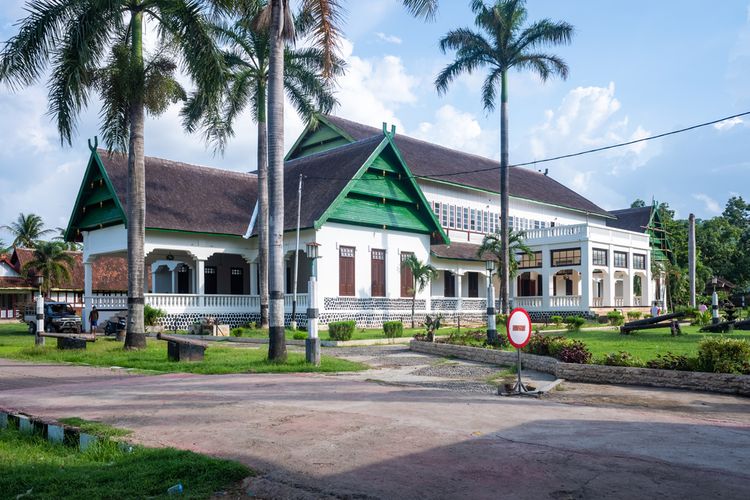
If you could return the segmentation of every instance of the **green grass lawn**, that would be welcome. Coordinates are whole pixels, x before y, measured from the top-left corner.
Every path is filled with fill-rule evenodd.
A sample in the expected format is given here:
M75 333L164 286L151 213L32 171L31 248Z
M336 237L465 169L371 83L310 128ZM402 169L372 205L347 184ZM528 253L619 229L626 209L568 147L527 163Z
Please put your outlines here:
M679 355L685 355L689 357L697 357L699 340L711 336L715 337L721 334L699 333L699 326L683 326L682 330L685 334L678 336L671 336L669 329L642 330L628 335L621 335L618 330L606 331L570 331L562 333L555 333L549 335L560 335L570 338L583 341L593 354L595 360L608 353L626 351L635 357L645 361L656 358L657 353L663 355L668 352ZM750 340L750 331L736 331L731 334L724 334L725 337Z
M76 448L50 443L37 436L29 436L12 429L0 430L0 498L92 499L97 498L137 499L146 498L166 498L168 488L178 483L183 484L184 498L208 498L213 494L234 484L253 473L238 463L169 448L158 449L135 447L131 453L120 450L116 442L102 441L81 453Z
M257 348L222 347L211 345L206 349L205 360L201 362L171 362L167 360L166 342L149 338L147 349L139 351L124 351L122 343L110 338L101 338L93 343L88 343L87 350L57 350L55 339L46 339L46 346L41 348L34 347L34 337L28 334L24 324L6 324L0 326L0 357L34 361L82 364L108 367L113 366L160 372L184 372L205 374L306 372L322 372L355 371L366 369L366 365L328 356L322 356L320 366L316 367L305 362L304 354L290 352L286 363L280 364L268 362L266 358L267 354L265 347Z
M382 328L363 329L357 328L354 332L351 340L368 340L377 339L388 340L385 336ZM260 329L240 328L243 337L254 338L268 338L268 330ZM410 338L417 334L425 334L424 328L404 328L403 334L402 338ZM448 335L457 328L449 327L451 328L441 328L438 332L439 335ZM331 340L327 330L320 330L319 335L322 340ZM287 329L285 332L286 339L291 341L295 332ZM468 329L465 326L462 330ZM300 332L305 333L301 329Z

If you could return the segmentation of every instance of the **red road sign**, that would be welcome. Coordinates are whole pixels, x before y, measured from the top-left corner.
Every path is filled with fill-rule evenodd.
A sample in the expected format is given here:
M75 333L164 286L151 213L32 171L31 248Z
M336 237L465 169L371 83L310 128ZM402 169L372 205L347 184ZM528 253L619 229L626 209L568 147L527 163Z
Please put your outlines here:
M525 346L529 341L531 336L532 330L531 318L526 310L522 308L516 308L509 314L507 322L507 335L511 345L519 349Z

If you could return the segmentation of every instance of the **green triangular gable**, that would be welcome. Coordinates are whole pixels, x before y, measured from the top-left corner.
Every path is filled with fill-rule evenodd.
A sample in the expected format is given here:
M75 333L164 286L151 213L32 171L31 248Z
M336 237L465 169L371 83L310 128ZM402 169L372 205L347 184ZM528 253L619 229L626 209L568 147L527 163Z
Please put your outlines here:
M292 147L286 156L285 161L296 159L312 154L348 144L356 141L351 136L323 117L319 117L314 125L308 125Z
M80 231L87 231L120 224L126 224L126 216L100 158L95 148L91 153L89 160L68 225L65 235L66 241L81 241Z
M654 200L647 228L647 234L649 235L653 261L669 261L674 263L674 256L671 249L671 244L669 240L667 232L658 210L658 205Z
M428 234L435 240L446 243L450 242L448 237L440 225L408 167L402 157L390 134L386 134L383 140L320 218L315 223L315 227L320 228L326 221Z

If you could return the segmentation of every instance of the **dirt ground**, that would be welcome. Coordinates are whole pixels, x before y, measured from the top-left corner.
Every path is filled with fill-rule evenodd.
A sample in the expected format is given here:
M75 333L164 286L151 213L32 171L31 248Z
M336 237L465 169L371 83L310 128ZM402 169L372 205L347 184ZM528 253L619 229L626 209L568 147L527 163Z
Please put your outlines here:
M499 367L477 366L409 353L394 347L391 351L350 351L340 356L378 359L373 370L356 376L303 374L206 376L183 374L145 376L98 368L55 365L37 365L0 359L0 406L46 417L78 416L132 429L135 442L154 446L174 446L242 461L259 473L219 497L270 498L474 498L748 498L750 490L750 399L723 395L647 388L565 383L541 399L500 398L486 379ZM383 380L389 370L404 371L406 380Z

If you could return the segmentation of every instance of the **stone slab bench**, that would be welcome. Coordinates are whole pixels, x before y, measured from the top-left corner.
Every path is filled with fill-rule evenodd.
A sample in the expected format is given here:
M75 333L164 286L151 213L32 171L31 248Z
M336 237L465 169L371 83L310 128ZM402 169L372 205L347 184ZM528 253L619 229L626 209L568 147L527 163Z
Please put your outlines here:
M81 349L86 349L87 342L96 342L96 335L69 334L40 332L39 336L47 338L53 338L57 339L57 348L62 350Z
M158 333L156 338L167 342L167 352L169 361L203 361L208 343L183 337L179 335L166 335Z

